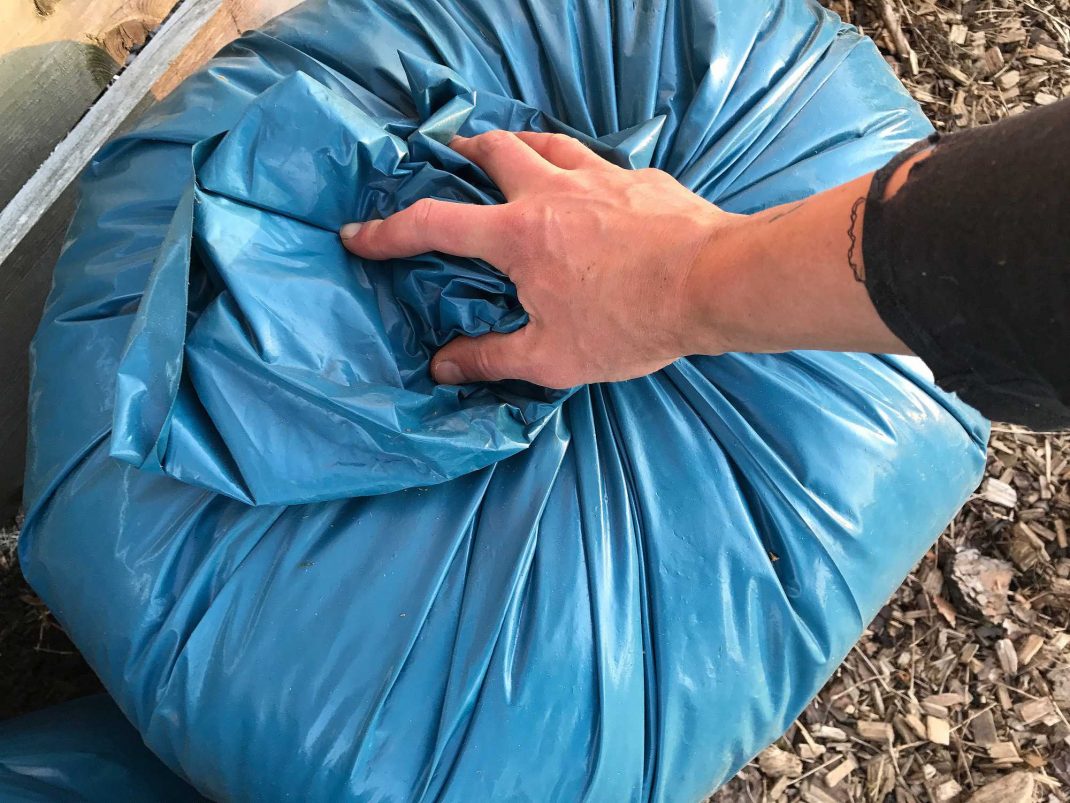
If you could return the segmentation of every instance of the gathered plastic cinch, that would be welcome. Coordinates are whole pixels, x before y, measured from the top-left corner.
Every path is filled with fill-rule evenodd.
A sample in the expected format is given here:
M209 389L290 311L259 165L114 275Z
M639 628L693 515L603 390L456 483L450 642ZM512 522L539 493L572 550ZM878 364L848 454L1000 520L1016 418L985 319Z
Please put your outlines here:
M444 482L525 449L569 394L517 381L463 387L435 385L429 374L430 356L455 336L515 331L528 320L508 279L484 262L435 256L364 264L342 249L336 231L347 221L381 218L425 197L486 205L505 200L481 170L445 146L456 133L469 136L500 127L569 133L622 167L648 167L663 117L598 141L507 97L467 89L452 70L401 54L421 123L372 119L353 99L298 72L263 92L229 131L193 147L194 178L177 211L147 284L119 370L111 455L254 504L283 504L361 496ZM284 461L264 461L264 446L281 441L303 445ZM292 153L296 136L305 155Z
M498 129L566 132L622 167L657 166L728 211L745 213L801 198L873 170L931 129L871 44L812 2L528 0L314 0L233 44L93 160L35 343L22 567L153 753L207 798L233 800L700 801L789 725L975 486L983 469L987 422L936 386L916 359L812 352L684 358L646 378L556 391L520 382L437 386L428 374L429 357L454 336L514 331L528 320L511 283L487 263L435 254L385 262L361 261L340 246L340 224L384 216L426 197L487 205L505 200L483 172L446 146L451 137Z

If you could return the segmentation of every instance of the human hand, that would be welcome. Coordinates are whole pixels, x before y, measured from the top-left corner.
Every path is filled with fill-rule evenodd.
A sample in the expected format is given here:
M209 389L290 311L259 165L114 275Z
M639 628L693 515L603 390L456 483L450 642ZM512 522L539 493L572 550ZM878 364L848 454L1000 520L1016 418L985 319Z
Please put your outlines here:
M406 257L432 251L486 260L511 279L530 321L515 333L456 338L441 349L431 361L435 381L448 384L515 378L558 389L591 382L624 380L652 372L693 350L688 334L700 330L691 319L687 281L706 242L741 216L725 213L685 188L665 172L652 169L629 171L611 164L574 139L560 134L491 132L469 138L455 137L450 147L482 168L506 195L505 205L484 206L425 199L386 219L344 226L340 233L345 247L360 257L377 260ZM714 353L726 347L705 329L702 353Z

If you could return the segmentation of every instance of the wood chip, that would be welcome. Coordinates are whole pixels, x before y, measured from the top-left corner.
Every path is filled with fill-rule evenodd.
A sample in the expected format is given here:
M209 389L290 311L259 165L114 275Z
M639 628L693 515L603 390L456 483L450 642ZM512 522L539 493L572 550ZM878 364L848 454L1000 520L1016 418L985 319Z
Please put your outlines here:
M763 774L772 779L785 777L792 778L800 776L803 770L802 760L796 755L775 746L769 746L758 755L758 764Z
M997 621L1010 612L1007 603L1011 579L1015 576L1013 566L1005 561L981 555L979 551L973 548L960 550L953 556L949 569L950 584L965 605L990 621Z
M1042 636L1035 634L1029 634L1018 647L1017 654L1019 666L1028 666L1040 650L1044 645L1045 641Z
M960 69L950 64L941 65L945 75L963 86L967 86L971 83L969 77ZM982 489L982 495L984 492L982 487Z
M920 704L922 709L927 715L945 719L948 718L950 713L948 707L936 704L929 701L925 701Z
M978 650L978 646L975 642L967 645L961 652L959 658L960 663L967 664L974 658Z
M1024 28L1018 27L1014 27L1000 32L996 34L994 41L1000 44L1015 44L1027 41L1028 35Z
M946 746L950 744L950 725L947 720L932 716L926 716L926 723L927 737L930 742Z
M848 737L846 732L840 728L827 725L818 725L813 728L813 737L831 741L846 741Z
M827 749L824 745L814 744L803 744L798 746L798 752L800 757L805 761L812 761L824 755Z
M944 694L931 695L923 699L923 705L927 703L933 705L940 706L945 709L963 705L965 701L962 694L958 693L942 693Z
M982 68L986 75L992 75L998 72L1003 67L1005 62L1001 50L994 46L987 49L984 53L982 61Z
M856 726L860 737L864 740L873 742L891 744L894 738L894 733L893 728L890 724L883 722L859 721Z
M1009 693L1004 685L1001 684L996 687L996 694L1002 709L1009 712L1013 710L1013 705Z
M1058 101L1058 98L1046 92L1037 92L1034 96L1034 103L1044 106L1052 104ZM1065 541L1065 530L1062 530L1062 537Z
M1036 44L1032 50L1032 55L1047 62L1058 63L1063 60L1063 55L1058 49L1042 44Z
M853 756L848 756L837 766L828 772L824 779L824 783L830 788L836 787L841 781L859 767Z
M988 477L983 482L980 491L980 497L993 504L1008 508L1014 508L1017 504L1017 493L1012 486L996 478ZM1000 77L1005 81L1008 74L1015 73L1015 79L1007 86L1014 86L1017 82L1019 75L1016 71L1009 71Z
M867 800L881 801L885 799L895 786L896 774L885 755L881 755L866 764L866 772L865 787Z
M1030 767L1036 769L1043 767L1046 762L1043 757L1034 753L1024 755L1023 761Z
M772 801L776 801L781 798L791 782L790 778L782 777L776 781L769 791L769 799Z
M996 744L990 745L987 749L989 756L994 759L1008 761L1019 761L1020 757L1017 749L1012 742L997 742Z
M804 803L841 803L837 799L816 785L810 785L800 790L800 796Z
M939 803L946 803L955 799L960 795L962 790L960 785L953 779L949 779L938 786L935 791L934 796L935 800Z
M999 75L995 80L996 84L1003 90L1007 90L1013 88L1019 83L1021 75L1018 70L1009 70ZM1017 495L1013 488L994 479L993 483L998 483L1005 488L1009 489L1013 496L1014 501L1003 506L1012 507L1016 504ZM988 499L996 504L1004 504L1003 502L997 502L993 499ZM1013 497L1008 496L999 498L1009 499ZM1003 493L1002 489L993 493Z
M969 726L974 742L983 747L988 747L996 744L999 740L993 716L990 710L986 710L974 717Z
M927 730L924 723L918 715L912 714L907 714L903 719L917 739L927 739Z
M1015 772L984 785L969 797L967 803L1032 803L1036 785L1034 776L1027 772Z
M1049 699L1032 700L1016 706L1016 711L1024 724L1028 726L1039 722L1055 712L1055 707L1053 702Z
M1008 639L1002 639L995 644L997 655L1004 673L1007 677L1012 677L1017 674L1018 668L1018 658L1012 642Z
M965 44L969 30L966 25L958 24L952 24L950 30L948 40L951 44L961 45Z
M1023 571L1031 571L1040 563L1050 562L1044 543L1025 523L1019 522L1015 527L1014 534L1008 549L1009 555L1014 563Z

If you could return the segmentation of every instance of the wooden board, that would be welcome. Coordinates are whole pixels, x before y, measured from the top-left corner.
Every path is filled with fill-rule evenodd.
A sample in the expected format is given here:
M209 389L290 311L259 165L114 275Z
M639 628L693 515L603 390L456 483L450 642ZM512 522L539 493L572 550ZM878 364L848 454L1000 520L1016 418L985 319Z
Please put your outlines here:
M118 65L125 62L131 50L141 45L149 32L155 29L177 4L176 0L0 0L0 18L4 23L0 31L0 56L22 48L64 41L97 45Z
M0 121L0 151L5 157L0 163L0 208L6 205L57 144L92 105L130 55L130 50L143 44L146 37L174 7L177 0L0 0Z

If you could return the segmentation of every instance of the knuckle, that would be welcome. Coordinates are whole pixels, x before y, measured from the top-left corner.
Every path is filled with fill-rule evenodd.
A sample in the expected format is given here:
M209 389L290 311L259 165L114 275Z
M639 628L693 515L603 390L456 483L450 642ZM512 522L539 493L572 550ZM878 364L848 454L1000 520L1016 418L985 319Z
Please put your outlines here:
M348 244L351 249L359 250L362 254L366 254L378 252L384 224L384 220L373 220L365 222L354 236L349 240Z
M495 151L507 146L514 136L508 132L501 130L493 130L480 135L474 138L474 142L481 152L487 153Z
M647 167L638 171L644 180L656 183L676 182L674 178L668 173L655 167Z
M548 158L552 161L566 167L577 168L590 166L587 157L594 154L584 144L561 134L562 139L550 144Z
M543 338L536 338L534 342L529 349L529 355L525 360L526 373L523 378L535 384L554 389L564 389L572 386L571 379L567 366L562 364L562 354L554 352L549 343L541 342Z
M497 369L499 368L497 359L490 349L486 348L479 348L474 350L472 357L472 367L477 375L485 379L492 380L500 378Z
M536 227L536 221L539 216L537 208L533 208L523 202L514 202L502 206L501 227L509 236L511 240L523 242L531 235Z
M570 387L574 384L567 372L563 371L558 367L554 365L543 364L533 369L530 381L541 386L553 389L566 389Z
M564 134L558 133L553 133L549 135L547 145L548 151L553 154L564 154L572 152L577 142L572 138Z
M410 207L412 220L412 223L424 230L431 226L436 212L436 202L428 198L424 198L417 201Z
M504 229L509 232L509 238L515 245L515 255L521 257L552 250L554 242L554 235L557 231L558 225L557 215L552 207L546 204L526 203L518 203L515 208L503 221Z

